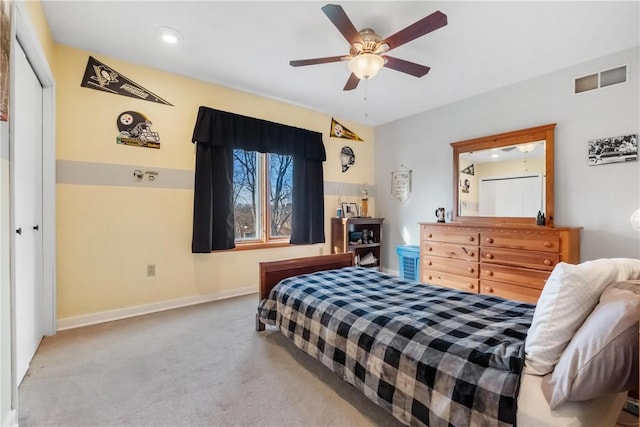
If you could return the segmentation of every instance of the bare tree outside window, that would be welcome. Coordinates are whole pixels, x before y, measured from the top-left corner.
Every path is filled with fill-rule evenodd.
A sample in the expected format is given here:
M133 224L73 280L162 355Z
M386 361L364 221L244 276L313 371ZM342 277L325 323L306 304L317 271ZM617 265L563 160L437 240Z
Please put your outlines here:
M258 228L257 217L257 196L258 188L256 185L256 179L257 153L243 150L234 150L233 189L233 196L235 231L235 239L253 239L257 237Z
M292 181L293 160L292 156L273 154L269 154L269 192L270 201L269 205L270 211L270 228L272 237L283 237L290 236L291 232L292 198Z
M279 239L289 237L291 232L293 167L293 156L274 154L263 154L242 150L234 150L234 178L233 193L235 232L236 240L254 241L263 239L263 229L267 232L265 237L267 241L271 238ZM261 194L262 187L266 189L267 194ZM263 209L267 215L261 215Z

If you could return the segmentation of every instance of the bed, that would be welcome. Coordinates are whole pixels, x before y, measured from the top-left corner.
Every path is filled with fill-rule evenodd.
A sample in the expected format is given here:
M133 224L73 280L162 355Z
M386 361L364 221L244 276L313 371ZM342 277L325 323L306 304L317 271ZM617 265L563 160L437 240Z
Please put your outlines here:
M348 253L260 263L260 298L255 328L260 331L268 324L276 327L300 349L316 359L405 424L431 426L508 426L578 425L613 426L626 399L626 392L612 388L620 388L619 377L614 386L604 385L598 393L585 399L585 391L572 388L576 381L593 390L592 383L602 377L603 368L589 369L597 374L596 379L576 377L574 371L584 371L582 366L573 366L575 359L584 360L583 353L568 355L569 363L551 358L552 367L570 365L562 369L573 374L567 391L564 382L566 375L554 380L554 372L545 372L550 350L536 351L536 340L549 340L548 333L559 336L573 327L562 325L561 333L553 331L557 318L538 313L533 305L412 282L370 269L355 267L352 254ZM625 388L633 387L633 360L637 364L637 301L635 314L623 324L635 321L635 345L625 344ZM616 272L601 275L602 282L640 278L640 260L619 272L620 264L606 265ZM557 292L567 292L567 272L573 273L570 265L556 274L563 286L548 285L550 298L562 301ZM582 301L583 306L595 305L586 313L585 318L602 304ZM575 335L586 320L577 316ZM563 314L562 304L553 306L553 314ZM592 324L584 335L594 333ZM593 276L593 270L581 272ZM569 317L577 311L574 306Z

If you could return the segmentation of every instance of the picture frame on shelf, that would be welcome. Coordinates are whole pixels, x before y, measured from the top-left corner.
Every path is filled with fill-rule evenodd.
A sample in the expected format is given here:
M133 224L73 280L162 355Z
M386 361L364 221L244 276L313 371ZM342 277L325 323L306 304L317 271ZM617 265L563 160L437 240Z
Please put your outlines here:
M342 208L343 214L345 218L349 218L358 217L358 207L356 203L342 203Z

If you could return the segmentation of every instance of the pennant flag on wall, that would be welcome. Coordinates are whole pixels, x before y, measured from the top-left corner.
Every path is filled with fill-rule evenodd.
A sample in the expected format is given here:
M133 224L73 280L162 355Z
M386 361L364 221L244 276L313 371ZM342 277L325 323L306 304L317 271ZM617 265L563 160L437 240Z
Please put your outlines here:
M474 165L472 164L462 170L461 173L472 175L474 175Z
M342 138L357 141L364 141L358 135L353 132L349 130L334 119L332 117L331 122L331 127L330 136L338 138Z
M91 56L89 56L81 86L119 95L172 106L172 104L144 88Z

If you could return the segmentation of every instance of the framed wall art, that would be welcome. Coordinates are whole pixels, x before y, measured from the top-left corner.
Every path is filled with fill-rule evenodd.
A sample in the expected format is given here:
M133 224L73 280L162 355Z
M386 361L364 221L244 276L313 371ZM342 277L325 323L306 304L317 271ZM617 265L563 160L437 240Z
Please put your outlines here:
M622 162L637 161L638 152L637 141L638 133L628 135L588 140L588 164L591 166Z
M356 203L342 203L342 209L344 217L348 218L353 217L358 217L358 207Z

